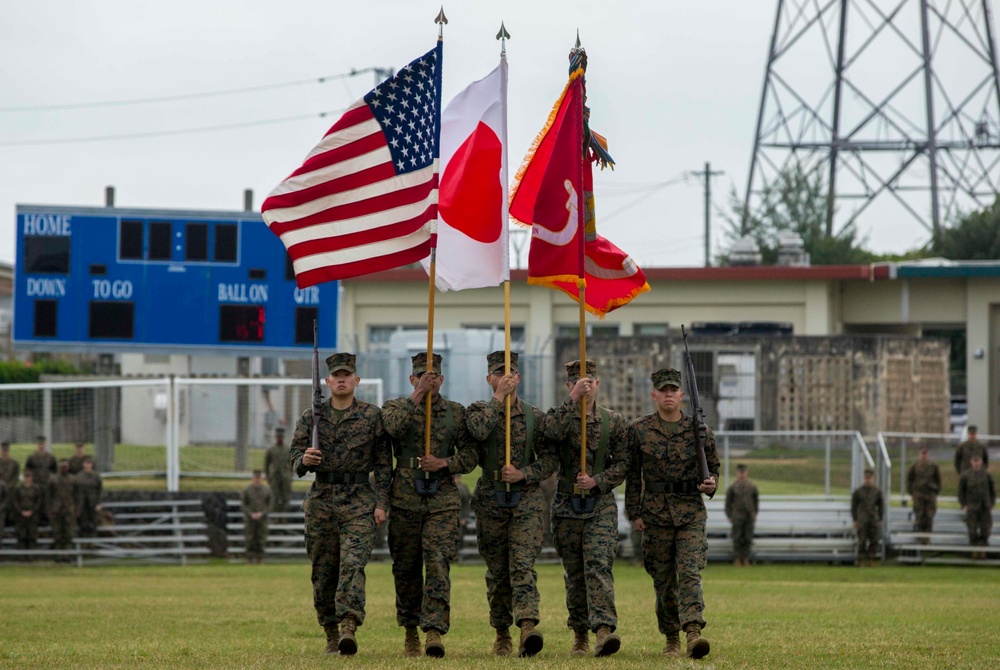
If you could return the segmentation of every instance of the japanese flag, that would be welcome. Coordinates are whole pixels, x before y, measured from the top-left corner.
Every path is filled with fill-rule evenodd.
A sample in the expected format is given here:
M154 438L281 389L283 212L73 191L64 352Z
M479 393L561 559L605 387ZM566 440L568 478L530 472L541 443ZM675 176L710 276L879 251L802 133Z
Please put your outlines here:
M509 255L507 215L506 110L507 63L502 59L500 65L486 77L473 83L457 95L443 111L441 122L441 165L438 210L436 269L436 287L443 291L495 286L509 279ZM429 267L429 258L421 261L426 271Z

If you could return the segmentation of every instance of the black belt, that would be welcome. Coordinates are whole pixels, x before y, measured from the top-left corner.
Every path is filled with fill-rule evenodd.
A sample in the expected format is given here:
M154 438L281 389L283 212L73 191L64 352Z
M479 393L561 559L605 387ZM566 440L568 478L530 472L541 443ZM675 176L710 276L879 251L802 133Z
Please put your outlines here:
M332 472L315 472L315 482L330 484L358 484L367 483L369 479L368 473Z
M696 480L688 480L686 481L648 482L645 483L645 490L654 493L664 493L687 494L699 493L698 486L702 483Z

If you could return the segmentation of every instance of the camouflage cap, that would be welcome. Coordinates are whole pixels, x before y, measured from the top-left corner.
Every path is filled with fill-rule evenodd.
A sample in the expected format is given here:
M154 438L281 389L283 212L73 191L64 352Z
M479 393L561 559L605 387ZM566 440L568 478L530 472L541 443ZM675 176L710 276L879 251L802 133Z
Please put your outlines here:
M579 359L565 364L567 375L568 382L574 382L581 378L581 365ZM596 374L596 362L590 359L587 359L585 373L588 378L593 378Z
M678 370L670 368L663 368L651 374L651 379L654 389L659 390L666 386L674 386L678 388L682 387L681 378L681 374Z
M977 433L979 428L975 425L969 425L967 428L967 432L970 433Z
M412 375L417 376L428 371L426 352L421 352L411 357L412 367ZM441 370L442 357L435 353L432 360L432 372L440 374Z
M326 362L328 369L328 373L332 375L334 373L341 370L345 370L356 374L356 355L342 352L333 354L326 358Z
M874 476L874 470L870 468L865 468L864 471L864 475L867 476Z
M505 351L495 351L487 355L488 372L491 374L504 374L505 370ZM510 353L510 371L514 373L518 372L518 355L515 351Z

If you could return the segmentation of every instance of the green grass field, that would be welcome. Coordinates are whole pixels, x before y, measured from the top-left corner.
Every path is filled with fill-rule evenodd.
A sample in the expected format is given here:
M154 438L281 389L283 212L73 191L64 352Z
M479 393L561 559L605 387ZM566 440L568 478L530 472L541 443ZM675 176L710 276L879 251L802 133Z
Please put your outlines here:
M314 668L349 665L364 668L511 668L525 666L552 669L607 667L640 670L668 667L739 668L996 668L1000 662L1000 578L990 569L891 566L871 569L805 565L773 565L742 569L711 564L703 574L712 653L704 661L666 660L660 655L663 639L656 630L651 581L642 569L621 561L615 568L622 651L608 659L570 657L561 569L554 565L538 566L545 650L535 659L496 659L489 655L493 631L488 627L482 564L453 566L452 631L445 639L448 655L442 660L401 658L402 633L395 623L392 577L388 563L371 564L368 571L368 619L359 631L360 655L350 659L323 656L324 637L312 610L308 564L292 563L254 566L221 562L183 567L73 567L0 565L0 668Z

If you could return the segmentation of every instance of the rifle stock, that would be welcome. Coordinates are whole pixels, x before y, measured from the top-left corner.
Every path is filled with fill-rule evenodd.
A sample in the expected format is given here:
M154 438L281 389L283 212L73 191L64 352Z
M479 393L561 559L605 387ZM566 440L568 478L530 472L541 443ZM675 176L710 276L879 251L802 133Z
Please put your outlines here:
M691 398L692 412L695 423L695 434L696 450L700 472L702 480L709 479L711 475L707 462L705 447L707 439L707 427L704 417L704 412L701 406L694 366L687 344L687 334L682 323L681 328L685 351L685 373L688 380L689 394Z
M313 329L313 337L314 343L312 365L312 389L313 393L312 416L311 447L318 450L319 448L319 436L318 431L323 399L320 383L318 342L318 325L316 320L314 320Z

